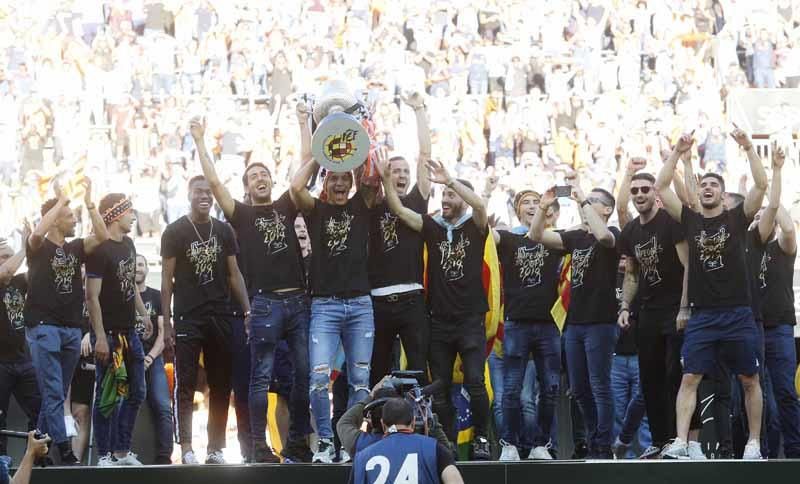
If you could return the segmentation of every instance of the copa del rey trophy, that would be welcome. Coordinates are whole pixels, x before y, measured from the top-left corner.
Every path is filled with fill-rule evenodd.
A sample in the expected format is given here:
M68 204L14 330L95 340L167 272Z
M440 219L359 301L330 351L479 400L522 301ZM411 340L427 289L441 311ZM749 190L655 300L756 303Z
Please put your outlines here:
M369 111L344 81L333 80L326 83L314 101L313 116L317 126L312 135L312 154L321 167L333 172L348 172L360 166L369 158L371 140L364 123L369 116Z

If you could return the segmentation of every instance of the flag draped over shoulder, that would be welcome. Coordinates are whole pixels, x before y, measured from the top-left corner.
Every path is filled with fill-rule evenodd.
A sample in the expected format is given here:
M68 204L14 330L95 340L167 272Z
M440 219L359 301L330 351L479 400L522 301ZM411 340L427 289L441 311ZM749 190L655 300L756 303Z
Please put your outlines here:
M551 314L560 332L564 333L563 330L570 302L571 274L571 254L568 254L563 257L561 265L558 287L558 294L559 296L551 310Z

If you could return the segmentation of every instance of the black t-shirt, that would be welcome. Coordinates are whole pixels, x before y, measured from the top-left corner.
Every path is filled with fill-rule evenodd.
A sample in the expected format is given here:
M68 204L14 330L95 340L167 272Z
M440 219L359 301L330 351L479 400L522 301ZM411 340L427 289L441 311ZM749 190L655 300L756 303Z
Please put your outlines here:
M122 241L106 240L88 257L86 265L87 278L97 278L102 279L102 285L99 300L101 308L103 326L106 331L115 330L126 330L135 326L136 320L135 297L136 290L135 279L135 272L136 250L131 239L127 237L123 237Z
M761 322L763 321L761 292L762 282L759 277L762 275L762 267L765 262L765 257L766 243L762 241L757 227L752 230L748 230L746 237L746 253L748 281L750 286L751 300L751 308L753 312L755 320Z
M796 325L796 318L794 304L793 279L796 254L788 255L780 247L778 241L774 240L767 245L757 280L762 299L762 314L765 327L775 327L782 324Z
M423 283L423 243L421 235L408 227L393 214L385 201L372 208L370 222L369 271L370 281L373 288L380 288L400 284ZM417 213L423 215L427 213L428 201L422 196L416 184L412 189L402 200L403 205Z
M273 204L266 206L252 206L243 204L237 201L230 222L237 235L241 250L239 262L250 296L254 295L260 290L268 292L280 289L303 288L305 284L299 246L294 228L294 223L298 213L287 191Z
M526 235L519 235L506 231L498 231L500 238L498 246L498 256L502 269L505 306L505 316L511 320L547 323L554 322L550 311L558 296L559 269L564 252L559 250L547 249L541 244L533 241Z
M142 341L145 353L149 352L152 348L158 335L158 320L159 316L163 315L161 301L161 292L150 287L146 287L145 291L139 293L149 315L153 329L152 336L148 339L143 338L145 328L144 325L137 325L137 333L142 337Z
M428 296L432 314L443 317L452 317L461 315L486 313L489 309L482 279L484 252L488 228L480 229L471 218L457 228L453 228L450 240L446 229L438 224L431 216L423 215L422 235L428 250Z
M313 296L328 296L353 297L367 295L370 289L367 264L369 220L369 211L362 195L357 194L341 206L329 204L316 199L313 209L308 219L312 247L311 284Z
M60 247L45 238L38 250L34 251L28 244L26 250L28 270L29 290L25 308L25 322L31 328L43 322L68 327L81 327L84 298L84 289L82 280L81 267L86 258L83 239L74 239Z
M29 354L25 336L25 329L24 308L27 289L25 274L18 274L12 278L8 285L0 287L0 362L12 362L29 359Z
M618 244L621 252L628 257L634 257L638 262L640 268L638 294L642 306L651 309L677 308L680 304L683 279L683 268L674 245L686 239L682 227L664 209L659 209L655 217L646 224L642 225L639 217L628 223L623 230Z
M571 281L570 304L568 309L567 324L615 323L617 318L616 280L620 255L615 247L608 248L598 243L596 238L588 231L579 229L561 233L562 242L566 250L571 253ZM619 242L620 232L616 227L608 227Z
M195 224L197 232L188 217L184 216L167 226L162 236L161 251L162 258L176 258L173 293L174 297L173 310L176 316L186 315L195 310L202 309L216 310L227 312L225 308L229 299L229 270L226 258L237 255L237 248L232 229L225 223L212 217L209 223Z
M747 270L745 249L747 228L750 222L744 212L743 203L730 210L726 210L717 217L709 218L684 206L681 218L689 248L689 283L688 294L690 306L700 308L750 306L751 298Z

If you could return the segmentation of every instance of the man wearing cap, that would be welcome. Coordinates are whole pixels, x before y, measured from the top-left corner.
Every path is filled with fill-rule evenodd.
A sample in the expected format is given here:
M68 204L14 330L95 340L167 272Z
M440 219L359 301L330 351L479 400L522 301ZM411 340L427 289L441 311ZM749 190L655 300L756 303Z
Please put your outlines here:
M501 436L502 451L500 460L519 460L518 449L522 440L533 438L532 449L528 458L548 460L552 459L547 447L555 417L555 407L559 392L561 357L560 332L551 315L551 309L558 296L559 268L564 251L556 249L548 249L530 238L531 223L539 207L541 196L533 190L523 190L516 195L514 201L515 212L521 225L508 231L492 230L502 270L505 299L505 314L503 348L503 360L504 368L502 402L503 412ZM538 402L536 436L522 435L520 402L525 372L530 353L533 354L540 392ZM545 211L545 224L548 229L554 227L559 214L559 205L556 199Z
M371 293L375 317L375 340L372 357L371 385L375 384L391 371L392 346L399 335L401 340L408 364L406 369L426 372L427 366L427 337L429 326L423 291L423 242L420 234L400 223L397 216L393 214L384 200L372 210L370 221L369 272L372 288ZM430 182L425 161L430 158L431 145L424 103L420 95L416 94L403 100L415 111L420 148L416 168L416 184L408 191L411 176L409 164L401 155L390 158L392 182L404 205L420 215L427 213L430 190Z
M97 466L142 466L136 455L130 452L133 429L140 406L146 395L145 376L145 358L141 340L136 330L137 314L144 323L146 338L153 332L152 324L136 285L135 277L136 251L132 240L127 236L135 219L131 202L124 194L112 193L102 198L98 208L109 231L109 239L103 242L88 258L86 291L87 307L93 331L96 367L96 397L93 412L93 423L97 449L100 456ZM127 395L117 396L117 376L106 379L107 372L119 372L123 364L126 376Z

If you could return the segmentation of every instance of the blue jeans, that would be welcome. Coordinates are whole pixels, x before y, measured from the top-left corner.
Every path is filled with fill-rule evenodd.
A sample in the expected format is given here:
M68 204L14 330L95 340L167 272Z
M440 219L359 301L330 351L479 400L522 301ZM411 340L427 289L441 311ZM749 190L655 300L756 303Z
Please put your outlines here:
M102 382L109 365L96 365L95 405L93 411L93 423L98 455L103 456L110 452L118 452L129 451L131 447L132 433L139 409L146 396L146 389L144 365L144 354L141 341L135 329L131 328L124 333L128 342L128 348L125 360L128 384L128 396L117 406L109 417L104 416L99 412L102 390ZM118 333L107 335L109 350L112 355L119 345ZM94 347L95 338L93 334L91 339Z
M522 392L520 397L523 429L520 435L520 448L530 448L533 443L533 437L537 431L536 420L536 401L538 393L538 388L536 382L536 368L533 360L528 360L522 384ZM498 435L502 435L504 410L503 403L505 369L504 358L492 352L488 359L490 378L493 391L493 400L492 409L495 427Z
M629 444L633 443L634 434L638 433L638 444L644 450L651 445L651 440L649 428L646 418L646 408L644 398L639 385L640 380L638 355L614 355L612 370L612 385L614 397L615 418L614 433L623 443ZM631 448L626 457L635 459L636 455Z
M266 295L258 294L253 298L249 344L250 348L250 383L249 398L251 439L254 444L266 444L267 412L268 408L267 395L273 376L276 348L280 340L285 339L288 344L294 376L289 399L290 421L289 437L290 441L304 438L309 419L309 347L308 343L309 325L309 308L308 299L305 294L295 294L283 296L271 294Z
M568 325L565 334L565 347L570 387L584 418L587 434L587 441L592 457L601 451L606 452L611 449L614 418L614 405L611 387L611 372L613 353L617 337L617 326L612 323Z
M80 357L80 345L82 336L80 328L71 328L41 323L36 326L26 329L26 337L29 347L33 364L36 369L37 379L42 400L42 404L38 420L38 428L41 432L49 434L55 444L68 443L64 421L64 401L76 367Z
M156 457L163 457L167 458L171 457L173 449L173 424L170 393L165 371L163 358L160 354L147 370L145 375L147 400L155 419L156 427L156 433L158 442L156 452Z
M793 335L793 327L789 325L780 325L773 328L765 328L765 365L768 372L772 388L771 392L766 392L767 401L775 402L767 406L777 410L777 418L771 418L770 432L775 431L775 423L779 424L778 430L783 434L784 452L787 458L800 458L800 403L794 387L794 376L797 366L797 360Z
M343 345L349 388L348 408L367 397L369 390L370 363L374 339L374 324L371 298L367 295L353 298L319 297L312 298L309 346L310 370L310 400L319 438L333 439L333 432L331 424L329 388L331 373L339 347Z
M523 323L507 320L504 326L505 375L503 401L503 439L515 445L522 442L520 434L520 393L518 389L522 387L529 355L533 352L539 391L538 400L536 433L532 443L534 447L543 446L549 441L554 420L556 403L559 395L561 358L560 336L559 331L555 324Z

